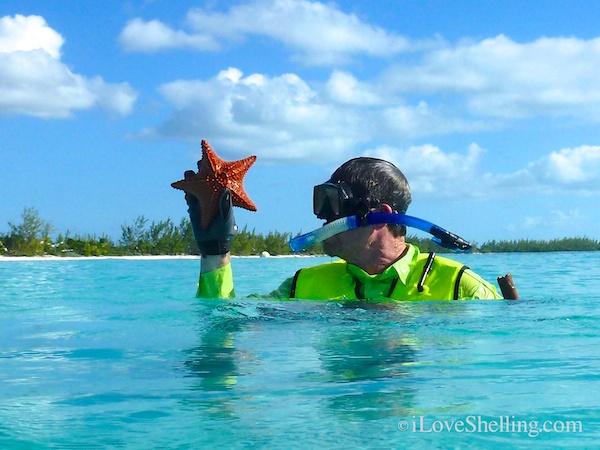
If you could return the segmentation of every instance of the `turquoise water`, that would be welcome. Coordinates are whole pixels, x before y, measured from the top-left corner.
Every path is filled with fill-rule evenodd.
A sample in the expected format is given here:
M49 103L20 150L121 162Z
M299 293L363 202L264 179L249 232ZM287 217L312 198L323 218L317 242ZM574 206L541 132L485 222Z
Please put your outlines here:
M592 253L501 254L455 256L490 280L511 271L524 301L488 301L403 303L388 309L344 307L334 303L253 301L249 300L201 302L193 297L199 264L198 260L126 260L122 259L18 261L0 261L0 448L6 449L299 448L594 448L600 435L600 353L597 347L600 330L600 252ZM299 267L322 262L325 258L233 259L238 295L269 292Z

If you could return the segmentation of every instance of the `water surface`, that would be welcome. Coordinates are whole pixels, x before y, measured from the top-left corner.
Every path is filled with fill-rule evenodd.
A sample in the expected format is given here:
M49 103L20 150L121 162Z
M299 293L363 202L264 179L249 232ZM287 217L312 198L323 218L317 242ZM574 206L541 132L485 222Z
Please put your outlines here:
M331 302L277 302L240 299L231 302L198 300L193 297L200 262L188 259L158 260L97 259L89 260L0 261L0 447L9 449L94 448L504 448L595 447L598 436L600 358L597 348L600 326L600 253L541 253L455 256L489 280L511 271L524 301L406 302L390 308L347 307ZM233 259L238 296L268 292L301 267L322 262L326 258ZM570 422L581 425L583 432L566 432ZM546 421L553 430L540 431ZM494 422L509 426L499 430ZM527 430L515 428L526 423Z

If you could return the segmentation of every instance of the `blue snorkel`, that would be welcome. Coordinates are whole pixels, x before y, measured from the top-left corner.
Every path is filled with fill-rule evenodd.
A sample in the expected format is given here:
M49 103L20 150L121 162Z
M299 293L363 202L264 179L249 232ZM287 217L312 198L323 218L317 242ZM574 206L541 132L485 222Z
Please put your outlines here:
M294 238L290 240L290 247L295 253L304 250L312 245L323 241L337 234L364 226L383 224L391 224L416 228L426 232L434 236L432 240L442 247L458 251L467 251L471 249L471 244L459 236L444 229L428 221L415 217L402 214L384 213L370 213L363 217L357 215L353 215L341 218L328 223L317 229L310 232Z

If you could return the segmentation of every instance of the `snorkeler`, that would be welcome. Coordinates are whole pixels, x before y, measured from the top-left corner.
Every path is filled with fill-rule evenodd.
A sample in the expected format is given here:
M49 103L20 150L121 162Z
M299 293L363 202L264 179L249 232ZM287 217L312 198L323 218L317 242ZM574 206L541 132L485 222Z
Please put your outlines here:
M313 206L315 215L325 221L325 226L291 241L292 248L297 251L322 240L324 252L340 260L300 270L265 297L284 299L356 300L361 299L423 300L486 299L502 298L493 286L461 263L432 253L421 253L416 246L405 242L406 226L416 227L433 234L440 245L466 251L471 245L454 234L421 219L404 215L411 201L410 187L403 173L390 162L374 158L360 157L349 160L337 169L328 181L314 188ZM195 237L202 255L197 296L203 298L230 298L235 296L230 257L231 240L237 229L233 215L231 190L225 189L220 198L216 216L206 228L201 225L202 213L197 197L189 193L185 195ZM188 170L186 177L194 173Z

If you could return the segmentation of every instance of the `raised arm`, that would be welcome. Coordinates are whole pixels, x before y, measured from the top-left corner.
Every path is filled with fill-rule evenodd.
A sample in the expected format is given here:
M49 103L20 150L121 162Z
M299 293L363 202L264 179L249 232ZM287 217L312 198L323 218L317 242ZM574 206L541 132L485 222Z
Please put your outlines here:
M198 297L233 297L233 282L229 260L232 238L237 232L232 206L236 206L253 211L257 210L256 206L248 196L243 187L243 178L256 159L254 155L243 159L229 162L218 157L207 141L202 139L202 158L198 162L198 173L188 169L184 174L184 179L170 184L174 188L184 190L195 239L202 255L201 273L198 291Z
M230 253L232 237L238 232L233 212L231 194L230 189L225 189L219 199L217 214L205 229L202 225L202 211L196 196L190 193L185 194L189 214L195 239L201 253L201 265L197 296L204 298L228 298L234 296L233 283L233 277L230 264ZM194 175L194 171L186 171L184 175L186 179Z

